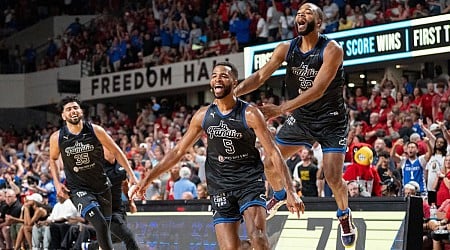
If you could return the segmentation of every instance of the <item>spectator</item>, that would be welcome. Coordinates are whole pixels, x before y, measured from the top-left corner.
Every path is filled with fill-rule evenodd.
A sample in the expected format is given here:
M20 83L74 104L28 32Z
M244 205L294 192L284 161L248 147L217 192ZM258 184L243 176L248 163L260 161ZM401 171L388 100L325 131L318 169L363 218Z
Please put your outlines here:
M412 95L414 90L414 86L413 83L410 82L409 79L408 75L402 75L401 80L401 85L405 88L406 92L406 94L411 95Z
M418 147L417 143L413 142L407 142L406 156L401 156L396 153L396 147L404 145L403 139L400 139L395 142L391 150L390 156L395 160L400 160L399 166L402 171L402 183L404 186L411 181L419 182L419 188L417 189L421 194L421 196L427 196L425 183L424 180L424 172L426 164L429 159L431 155L431 146L427 137L425 139L427 146L427 150L426 154L418 156Z
M1 212L1 216L2 222L0 225L0 248L5 249L12 249L17 234L13 233L18 231L17 228L16 222L13 218L20 218L22 211L22 205L18 199L14 190L10 189L6 189L5 193L6 201L6 205Z
M191 175L191 171L189 167L181 167L180 171L179 169L179 174L180 178L174 183L173 190L173 195L175 200L182 199L184 192L188 192L192 193L194 199L197 199L198 195L197 194L197 189L195 184L191 181L190 180Z
M429 15L429 11L425 8L424 7L422 3L418 2L417 3L415 7L412 11L412 17L415 18L424 17Z
M180 162L174 166L170 169L170 178L166 183L165 191L164 200L174 200L174 183L180 179L180 176L181 162Z
M313 157L313 150L305 148L301 150L300 155L301 161L295 166L293 174L293 178L301 183L303 196L315 197L319 196L317 183L318 175L319 171L317 165L312 162Z
M367 100L362 100L361 103L361 109L359 110L358 111L357 119L360 121L364 122L364 123L366 127L369 123L370 125L370 114L372 113L372 109L369 106L369 101Z
M285 7L283 15L281 15L280 20L280 26L281 40L293 39L293 30L295 27L295 21L291 11L292 11L290 7Z
M25 60L25 73L35 72L37 68L36 67L37 54L36 50L33 46L32 44L29 44L27 48L24 50L23 55L23 56Z
M415 132L413 128L413 119L412 117L407 115L407 116L404 117L403 121L402 126L398 132L399 134L400 139L403 139L404 141L408 141L411 134L415 133Z
M50 61L54 61L57 53L57 49L58 49L56 44L53 39L54 38L50 38L52 37L48 38L48 46L46 52L46 56Z
M200 183L197 185L197 189L198 199L209 199L209 195L207 190L207 186L206 183Z
M338 5L331 0L325 0L322 8L324 13L325 17L324 23L325 27L324 33L329 33L336 32L338 29L339 23L339 9Z
M361 192L359 184L355 181L351 181L347 183L347 187L349 195L349 197L360 197L361 195L360 190Z
M372 112L370 116L370 123L368 127L366 128L365 133L365 140L369 145L373 145L378 136L377 135L378 131L381 131L379 130L386 132L385 128L385 124L382 123L379 119L380 117L378 113Z
M402 112L409 113L410 111L410 107L412 103L411 100L412 95L403 95L403 97L400 107L399 105L399 110Z
M434 185L433 187L437 190L436 199L436 204L439 208L446 200L450 199L450 155L446 155L444 161L444 168L441 173L439 173L438 177L433 184Z
M436 114L435 121L445 121L448 116L448 112L450 111L449 106L449 102L448 97L443 96L443 97L440 98L439 106Z
M421 190L420 189L417 182L412 181L404 185L403 190L404 195L405 197L412 196L420 195L420 192L417 190Z
M23 249L26 243L29 249L32 245L32 227L39 221L45 220L48 216L47 209L44 208L43 202L43 198L39 193L34 193L26 197L25 203L23 206L22 217L21 219L22 225L17 233L17 237L15 241L15 249Z
M381 156L382 157L386 157L386 152L389 152L390 148L387 147L385 139L379 138L377 138L374 143L373 152L374 150L374 155L373 159L372 164L378 166L378 162ZM393 171L396 169L396 165L394 161L391 159L390 158L388 154L387 161L388 159L387 165L390 170Z
M41 247L44 249L55 249L60 248L58 243L62 242L64 234L68 229L69 225L65 223L70 218L77 216L77 211L75 207L71 201L68 197L57 196L58 201L53 208L50 214L46 220L40 220L35 224L33 225L32 232L32 245L33 249L40 249ZM51 235L51 228L53 228L52 233Z
M339 18L338 31L346 30L354 28L355 25L352 19L350 19L346 16Z
M420 136L418 133L414 133L410 136L409 141L417 144L418 148L418 155L422 155L427 153L427 147L425 138L429 141L430 141L430 138L426 137L425 136L422 140ZM431 146L431 141L430 144Z
M82 25L81 25L79 17L76 17L74 21L66 28L65 34L68 34L70 36L75 37L81 34L82 29Z
M195 162L198 166L198 177L199 177L201 182L203 183L206 182L205 164L206 160L206 149L204 146L200 146L200 147L195 148Z
M275 0L271 0L271 2L269 2L269 7L266 14L268 29L269 33L268 40L270 42L274 41L279 40L280 31L279 30L279 25L281 16L283 15L282 10L279 10L277 4Z
M156 200L161 199L161 182L159 179L155 179L146 191L145 194L146 199L149 200ZM144 175L141 179L145 178L145 176ZM150 171L146 169L146 172Z
M431 77L428 72L427 69L423 68L421 71L421 78L417 79L416 82L416 87L421 89L421 94L426 93L427 93L427 84L430 82L432 82ZM414 95L416 95L415 92Z
M238 42L239 46L239 51L242 51L244 47L248 46L250 42L250 32L249 30L251 22L247 15L243 14L238 14L238 12L234 12L234 13L230 22L230 32L234 33ZM270 35L270 30L269 33Z
M51 208L52 207L57 203L56 196L56 190L54 184L53 186L53 181L49 173L41 173L40 175L40 179L38 185L30 185L29 187L32 191L40 193L45 193L48 198L48 202Z
M117 37L116 36L113 40L113 42L107 53L108 57L107 58L108 62L108 66L109 66L111 71L114 72L115 72L119 71L120 67L120 61L122 57L123 52L120 45L119 41Z
M256 43L258 44L262 44L267 43L269 37L269 33L268 26L265 20L259 12L255 12L254 14L257 20L256 39Z
M228 30L229 26L229 20L230 14L229 16L230 10L230 5L228 0L221 0L220 3L220 4L217 10L217 14L219 15L222 22L223 28L224 30Z
M437 82L441 82L448 83L450 79L450 78L449 74L443 72L442 67L442 66L437 64L434 68L435 70L435 76L436 76L434 81Z
M410 15L410 9L407 3L400 3L397 7L397 8L390 9L391 14L390 16L390 20L393 21L398 21L408 19Z
M369 99L364 95L363 90L361 87L357 87L355 90L355 100L357 105L357 109L360 110L362 109L362 104L364 101L368 101Z
M392 159L391 159L388 151L383 151L379 153L379 159L376 165L376 167L380 180L383 185L387 185L389 181L400 180L401 178L400 174L397 169L398 168L391 168L390 164L388 163L393 163ZM381 190L386 190L386 186L385 186L381 188L383 189Z
M296 165L301 162L300 152L295 152L295 153L291 155L292 156L287 159L286 163L290 171L290 175L293 176Z

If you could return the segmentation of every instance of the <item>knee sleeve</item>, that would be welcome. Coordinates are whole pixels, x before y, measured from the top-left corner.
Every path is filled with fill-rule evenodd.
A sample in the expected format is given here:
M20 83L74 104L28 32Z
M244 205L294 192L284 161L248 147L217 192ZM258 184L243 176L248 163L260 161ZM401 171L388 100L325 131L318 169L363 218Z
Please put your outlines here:
M98 206L93 206L88 210L87 210L85 214L85 218L90 222L95 229L98 242L100 246L103 250L109 250L113 248L111 238L109 226L109 221L105 219Z

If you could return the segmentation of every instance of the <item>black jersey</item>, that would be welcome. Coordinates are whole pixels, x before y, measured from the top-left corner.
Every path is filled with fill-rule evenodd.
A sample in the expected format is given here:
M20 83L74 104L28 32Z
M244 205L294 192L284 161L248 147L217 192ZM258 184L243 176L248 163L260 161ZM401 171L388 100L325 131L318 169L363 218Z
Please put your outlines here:
M259 152L255 147L256 136L253 129L249 128L245 119L245 113L248 103L241 100L237 99L236 105L230 113L225 115L221 113L215 104L210 105L205 115L202 126L207 135L208 141L207 156L205 164L206 178L208 185L208 192L213 195L224 192L240 189L244 187L250 187L263 181L263 166Z
M126 171L116 160L114 163L110 163L110 162L105 160L105 163L104 168L107 175L111 183L112 205L112 211L115 212L122 212L126 211L124 207L122 205L122 182L127 179Z
M64 166L64 169L66 177L66 186L71 190L83 190L97 193L101 193L108 189L110 185L104 170L104 156L102 144L101 144L96 136L91 124L83 121L83 127L79 134L76 135L71 133L65 124L60 130L59 135L59 146Z
M323 56L324 50L330 40L321 34L316 45L312 50L305 53L301 52L299 48L303 38L300 36L292 40L290 46L289 51L286 57L287 66L286 71L286 87L289 99L294 99L302 92L312 87L314 80L320 69L323 63ZM341 64L334 79L325 91L323 96L319 99L303 106L297 109L292 113L294 117L304 122L320 122L324 120L344 119L346 112L345 103L343 97L344 75L343 65Z

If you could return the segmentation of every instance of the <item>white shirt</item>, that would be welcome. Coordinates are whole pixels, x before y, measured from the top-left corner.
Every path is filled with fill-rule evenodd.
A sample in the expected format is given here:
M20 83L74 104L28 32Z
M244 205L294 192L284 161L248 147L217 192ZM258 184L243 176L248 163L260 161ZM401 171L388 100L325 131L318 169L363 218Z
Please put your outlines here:
M78 214L77 210L74 205L70 199L66 199L63 203L57 202L54 206L50 215L47 220L55 221L64 219L68 219L68 218L77 216Z
M257 33L259 30L259 34L258 32L257 37L259 37L268 38L269 34L268 26L264 18L260 17L257 24Z
M442 155L434 154L436 155L432 155L427 164L426 167L427 173L428 171L427 178L427 190L430 191L435 191L437 190L433 188L433 185L436 180L444 167L443 162L444 164L444 156Z

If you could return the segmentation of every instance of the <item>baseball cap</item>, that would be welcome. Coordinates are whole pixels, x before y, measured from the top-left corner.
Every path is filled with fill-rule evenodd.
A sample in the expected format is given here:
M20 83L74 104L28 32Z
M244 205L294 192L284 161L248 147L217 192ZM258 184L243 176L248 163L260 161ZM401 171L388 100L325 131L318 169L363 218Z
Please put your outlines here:
M438 124L434 123L432 125L431 123L429 130L430 128L430 132L431 131L439 130L440 129Z
M33 194L27 196L26 199L27 200L31 200L37 202L42 203L43 199L43 197L41 195L37 193L33 193Z

